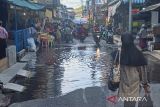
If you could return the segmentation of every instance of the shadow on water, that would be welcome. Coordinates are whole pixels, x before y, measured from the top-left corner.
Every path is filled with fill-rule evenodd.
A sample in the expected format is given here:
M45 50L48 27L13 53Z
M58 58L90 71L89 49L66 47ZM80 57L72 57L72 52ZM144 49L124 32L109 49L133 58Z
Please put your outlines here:
M42 98L54 97L62 95L77 89L95 86L101 86L106 84L107 77L108 75L108 71L110 70L111 62L111 58L108 52L106 52L106 49L102 49L96 48L92 46L67 47L63 46L64 47L58 47L53 49L51 48L47 49L43 48L38 51L37 56L37 60L36 58L35 68L30 70L36 73L33 77L24 84L27 88L24 92L15 94L12 102L20 102L33 99ZM40 66L37 65L42 65Z

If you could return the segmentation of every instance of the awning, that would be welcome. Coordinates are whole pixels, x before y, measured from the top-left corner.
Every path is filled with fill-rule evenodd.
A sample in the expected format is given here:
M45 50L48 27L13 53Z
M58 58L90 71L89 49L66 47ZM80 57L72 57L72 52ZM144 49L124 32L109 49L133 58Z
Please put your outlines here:
M160 3L153 5L147 7L140 12L146 12L154 10L160 7Z
M132 0L132 3L139 4L145 3L147 0ZM123 0L124 3L128 3L130 1L128 0Z
M108 5L109 6L111 6L115 4L120 1L122 2L122 0L115 0L111 1Z
M114 16L118 7L121 5L122 1L118 1L117 3L108 7L108 19L109 21L110 17Z
M27 8L33 10L39 10L44 9L45 6L38 4L29 2L25 0L8 0L8 2L14 5L21 7Z
M101 6L101 11L107 11L108 7L108 4L106 3Z
M120 1L123 2L120 0L114 0L108 3L104 3L101 7L101 11L107 11L109 6L113 6L114 5L118 2Z

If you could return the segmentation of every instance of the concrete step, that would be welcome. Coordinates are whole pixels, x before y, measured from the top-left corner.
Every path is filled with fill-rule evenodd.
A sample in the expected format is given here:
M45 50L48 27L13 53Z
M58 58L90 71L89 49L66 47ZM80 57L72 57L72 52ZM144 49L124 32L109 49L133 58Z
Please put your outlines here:
M26 89L25 88L24 86L13 83L8 83L3 85L3 89L8 89L13 91L22 92Z
M160 60L160 51L159 53L155 51L150 52L148 51L142 53L150 55L153 57L159 60Z
M24 68L25 67L27 63L17 63L15 64L9 68L3 71L0 75L0 81L4 84L6 84L10 82L16 75L19 70Z
M31 76L31 72L26 70L20 69L17 73L16 75L28 78L32 77Z
M27 62L33 59L36 59L37 58L36 53L37 52L29 52L19 61L23 62Z

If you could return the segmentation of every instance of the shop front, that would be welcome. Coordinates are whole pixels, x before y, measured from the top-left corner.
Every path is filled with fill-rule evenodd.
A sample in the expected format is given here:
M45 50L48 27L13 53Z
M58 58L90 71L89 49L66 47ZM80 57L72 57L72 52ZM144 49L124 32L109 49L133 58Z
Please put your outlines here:
M0 0L0 19L2 22L2 26L6 28L7 23L8 19L7 21L8 17L8 5L6 1L7 0ZM0 54L0 72L8 67L8 61L5 54L1 56ZM6 52L4 49L0 49L1 54L2 53L6 53ZM1 43L0 45L2 45Z

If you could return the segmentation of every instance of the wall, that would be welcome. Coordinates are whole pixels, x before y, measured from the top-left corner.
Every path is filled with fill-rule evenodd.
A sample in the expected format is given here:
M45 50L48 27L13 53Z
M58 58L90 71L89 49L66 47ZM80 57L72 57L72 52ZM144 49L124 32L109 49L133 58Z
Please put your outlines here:
M7 57L0 60L0 73L7 68L8 68L8 61Z
M1 72L9 67L13 65L17 62L16 59L16 47L13 45L9 46L8 46L6 50L7 55L8 56L0 60L0 72Z
M3 0L0 0L0 19L3 23L4 28L5 27L7 23L8 19L8 10L7 6L8 6L7 2Z

